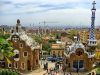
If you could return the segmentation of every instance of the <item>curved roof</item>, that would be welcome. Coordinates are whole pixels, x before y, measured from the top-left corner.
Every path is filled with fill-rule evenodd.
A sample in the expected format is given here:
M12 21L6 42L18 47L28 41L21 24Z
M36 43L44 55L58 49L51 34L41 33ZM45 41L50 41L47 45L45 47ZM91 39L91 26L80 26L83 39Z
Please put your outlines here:
M78 48L82 48L85 52L85 48L83 44L81 43L73 43L70 47L69 45L69 49L71 52L75 52Z
M74 43L70 46L69 47L67 50L68 50L67 55L69 58L71 54L76 52L76 50L80 48L84 50L84 54L85 52L88 56L88 58L91 58L95 56L95 54L92 54L87 52L85 47L84 46L81 42L76 42L78 43Z

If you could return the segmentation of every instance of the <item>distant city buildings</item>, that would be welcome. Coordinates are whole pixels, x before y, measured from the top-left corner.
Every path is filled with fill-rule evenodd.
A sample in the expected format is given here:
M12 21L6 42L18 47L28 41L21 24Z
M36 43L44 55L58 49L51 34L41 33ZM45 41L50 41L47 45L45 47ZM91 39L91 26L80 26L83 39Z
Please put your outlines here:
M83 43L87 43L88 40L86 39L89 39L89 31L85 29L86 30L83 29L79 31L80 38ZM95 30L95 33L94 31L96 39L99 40L100 38L100 31Z

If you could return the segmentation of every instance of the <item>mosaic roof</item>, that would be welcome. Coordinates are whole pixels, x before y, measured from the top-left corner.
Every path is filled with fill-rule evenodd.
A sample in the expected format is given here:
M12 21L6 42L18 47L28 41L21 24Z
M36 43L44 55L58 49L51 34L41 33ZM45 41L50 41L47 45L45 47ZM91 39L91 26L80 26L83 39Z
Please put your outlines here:
M27 35L24 30L23 31L21 27L19 27L19 31L21 32L16 32L16 27L11 28L15 31L12 33L11 34L10 38L9 38L10 40L12 36L15 35L19 36L20 39L24 41L25 41L26 45L29 46L30 46L31 50L34 50L36 48L41 48L39 47L37 42L35 42L35 40ZM18 23L17 22L17 24L18 24ZM19 24L20 24L20 23L19 22Z

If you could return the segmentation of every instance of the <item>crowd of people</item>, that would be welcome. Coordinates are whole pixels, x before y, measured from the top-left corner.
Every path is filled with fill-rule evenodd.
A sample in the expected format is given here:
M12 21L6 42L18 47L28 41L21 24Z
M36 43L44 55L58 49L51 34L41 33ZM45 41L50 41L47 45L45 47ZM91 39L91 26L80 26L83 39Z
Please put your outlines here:
M47 70L45 74L44 72L44 75L72 75L70 71L70 73L66 72L64 72L64 71L61 64L55 64L55 67L53 68L49 68L45 69Z

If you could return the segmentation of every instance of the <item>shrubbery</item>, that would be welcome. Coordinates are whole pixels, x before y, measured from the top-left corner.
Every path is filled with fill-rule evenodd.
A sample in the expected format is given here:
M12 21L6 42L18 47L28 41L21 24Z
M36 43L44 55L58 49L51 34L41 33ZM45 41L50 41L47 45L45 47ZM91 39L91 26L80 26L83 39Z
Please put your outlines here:
M18 73L18 72L10 70L2 69L4 70L0 70L0 75L22 75Z
M100 68L97 68L96 71L97 74L100 74Z

